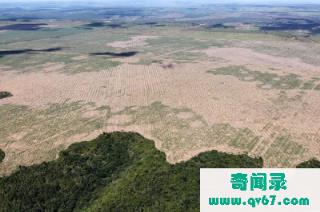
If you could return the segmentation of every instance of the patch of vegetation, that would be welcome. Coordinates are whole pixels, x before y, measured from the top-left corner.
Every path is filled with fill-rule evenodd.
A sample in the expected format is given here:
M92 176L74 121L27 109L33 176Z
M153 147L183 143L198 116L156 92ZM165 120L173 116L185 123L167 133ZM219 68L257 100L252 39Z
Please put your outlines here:
M74 74L84 72L96 72L104 70L109 70L122 64L122 63L118 61L114 61L110 58L96 57L91 57L89 58L84 60L78 61L74 61L68 64L67 65L64 69L64 72L68 74Z
M144 138L138 134L134 133L115 132L101 135L92 141L74 144L65 151L61 152L57 160L27 167L22 167L12 175L0 179L0 211L77 211L85 209L89 211L190 211L199 211L199 171L200 167L225 168L258 168L263 166L263 159L256 159L243 155L234 155L213 151L202 154L188 161L174 165L169 164L165 158L165 154L156 149L153 142Z
M82 33L86 31L86 30L77 29L73 27L66 27L64 28L60 28L52 29L50 28L37 30L19 31L16 30L12 31L11 30L5 33L0 33L0 45L4 45L6 46L12 44L17 44L19 45L14 47L16 47L20 46L20 48L25 48L30 42L42 43L41 40L44 39L44 40L49 39L54 40L73 35L77 35L78 36ZM43 45L44 46L48 44L48 42L44 42Z
M105 23L103 22L91 22L91 23L83 25L83 27L93 28L98 27L104 27L105 25Z
M127 51L125 52L118 52L120 53L114 52L100 52L90 53L91 56L103 56L118 57L129 57L134 56L139 53L136 51Z
M0 150L0 164L2 162L5 157L5 153L1 148Z
M148 57L142 57L144 58L139 58L141 59L137 62L132 64L147 65L156 64L160 64L164 61L155 59Z
M255 82L259 82L256 86L262 88L267 89L295 89L300 88L300 87L304 82L299 77L299 76L294 74L280 75L274 73L254 71L250 70L245 67L241 66L229 66L227 67L222 67L212 71L208 71L206 72L211 74L218 75L225 75L237 77L237 78L242 81ZM311 86L305 85L303 86L305 87L309 87Z
M215 24L209 25L205 28L210 29L232 29L236 28L233 26L229 26L222 23L217 23L219 24Z
M282 90L281 90L279 94L276 98L270 98L270 99L274 104L278 104L283 106L284 105L287 103L300 102L302 102L302 98L304 94L304 91L300 91L299 94L295 95L296 96L291 96L291 97L287 95L286 91Z
M88 135L93 131L102 129L108 127L117 127L123 129L129 128L133 126L138 127L153 126L148 132L151 136L159 141L158 146L160 150L166 152L168 161L173 162L183 161L193 156L191 150L195 151L206 149L214 149L218 146L238 150L244 152L249 152L263 157L266 163L276 166L292 167L287 161L295 161L297 157L301 157L307 154L307 150L300 145L295 144L295 139L274 129L265 130L269 132L274 132L273 136L263 138L247 128L237 128L228 123L223 123L209 124L202 116L187 108L178 108L170 107L159 102L155 102L147 106L139 106L127 107L121 111L113 112L109 106L97 107L93 104L77 102L66 102L62 104L53 104L44 110L32 110L27 107L12 105L6 105L0 106L0 142L22 142L31 148L29 148L19 154L18 159L9 164L11 166L6 168L6 173L17 168L18 164L24 159L40 162L54 159L59 151L64 150L69 143L65 141L73 142L73 135ZM94 111L93 115L86 111Z
M226 148L235 149L261 156L269 167L292 167L291 162L308 154L308 150L301 145L297 143L295 138L288 132L284 129L272 125L262 131L268 132L268 136L261 137L248 128L237 128L228 123L218 123L210 125L204 118L188 108L173 108L159 102L155 102L148 106L136 107L129 107L115 113L111 113L110 116L121 115L126 116L128 121L120 123L118 122L114 123L108 122L108 125L121 127L132 126L153 126L150 134L159 141L158 145L160 150L166 152L168 160L174 162L180 161L190 157L190 150L213 149L219 146L226 146Z
M3 65L11 67L8 70L12 69L20 73L40 71L43 71L43 65L48 63L59 64L65 65L61 71L70 74L74 74L84 72L97 72L103 70L108 70L121 64L121 62L117 61L113 61L111 57L110 58L96 57L89 57L82 60L73 60L73 57L79 56L77 55L64 53L58 54L44 52L41 54L25 54L11 55L10 57L2 58L0 56L0 61Z
M56 48L40 49L23 49L7 50L1 50L0 53L0 57L2 57L10 55L14 55L30 53L45 52L53 52L60 51L63 49L60 47L54 47Z
M319 31L318 32L319 23L309 19L299 19L293 18L295 19L289 18L277 18L279 19L275 19L272 24L268 24L270 25L260 27L261 30L272 31L277 31L296 30L307 30L311 33L317 34Z
M63 141L73 141L72 136L91 133L95 130L100 129L104 126L105 118L109 118L109 112L108 108L97 111L97 116L85 116L86 111L96 110L96 107L88 103L76 102L67 102L60 104L53 104L43 110L32 109L26 106L12 105L0 105L0 143L23 143L27 148L20 152L14 152L19 154L19 156L10 162L6 168L6 173L17 168L18 164L21 164L21 159L25 162L41 162L55 159L58 152L67 147L70 143ZM17 150L7 149L6 153L8 154ZM2 175L4 170L0 168L0 172Z
M88 24L86 24L84 25L79 28L90 29L105 27L108 27L113 29L120 28L125 28L125 26L121 24L117 23L113 23L97 22L92 22Z
M4 26L0 26L0 30L32 30L30 31L34 30L38 30L44 28L42 27L48 25L44 23L21 23L23 24L19 23L21 24L13 24Z
M302 145L295 142L294 139L291 134L284 130L280 130L279 132L275 132L272 136L272 141L269 145L271 145L265 151L262 155L263 158L266 162L265 166L270 167L292 167L292 163L300 158L305 154L306 150Z
M4 91L0 91L0 99L1 99L13 96L10 92Z
M313 89L316 90L320 90L320 84L319 84Z
M145 52L152 52L154 55L153 59L168 59L173 60L176 62L184 63L185 62L194 62L207 57L205 53L196 52L192 52L192 50L196 50L203 49L207 48L209 44L205 42L193 38L187 37L189 38L178 36L176 37L162 37L155 39L151 39L147 40L149 45L145 48Z
M314 82L316 81L312 80L309 80L311 81L304 82L302 88L300 89L309 90L310 90L314 88L315 86Z
M193 111L187 108L172 108L159 102L155 102L148 106L136 107L129 107L116 113L112 113L111 117L115 115L124 115L128 117L129 122L123 123L119 123L113 124L119 126L153 126L151 132L152 136L162 142L159 146L160 149L168 154L168 159L171 161L181 161L186 155L186 150L195 149L211 149L215 146L220 145L224 145L244 151L250 152L254 146L258 143L259 139L252 131L246 128L236 128L227 123L221 123L209 125L204 118L200 116ZM111 125L114 123L107 123Z
M298 164L300 165L297 165L297 168L320 168L320 161L316 160L317 159L313 159L308 161Z

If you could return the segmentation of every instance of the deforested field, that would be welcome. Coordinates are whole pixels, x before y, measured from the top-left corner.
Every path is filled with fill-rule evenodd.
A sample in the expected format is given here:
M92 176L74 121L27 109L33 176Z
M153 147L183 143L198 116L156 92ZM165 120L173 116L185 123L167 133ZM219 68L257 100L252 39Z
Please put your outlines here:
M239 23L225 15L218 20L206 15L190 17L186 11L169 11L165 14L152 15L156 22L147 22L142 18L133 18L128 15L116 21L112 19L67 19L16 20L0 19L0 91L10 93L0 100L0 149L6 154L0 165L0 175L8 175L19 166L35 164L56 159L61 151L74 143L95 138L103 132L122 131L133 131L155 141L156 147L165 153L168 162L175 163L187 160L203 152L213 150L229 153L244 153L250 156L263 158L265 167L293 167L302 162L313 158L320 159L320 38L316 27L309 29L295 27L281 30L284 24L260 26L256 24L268 20L259 20L259 13L244 17L243 23ZM311 11L303 16L319 24ZM289 10L286 17L299 14ZM211 24L222 20L224 24Z

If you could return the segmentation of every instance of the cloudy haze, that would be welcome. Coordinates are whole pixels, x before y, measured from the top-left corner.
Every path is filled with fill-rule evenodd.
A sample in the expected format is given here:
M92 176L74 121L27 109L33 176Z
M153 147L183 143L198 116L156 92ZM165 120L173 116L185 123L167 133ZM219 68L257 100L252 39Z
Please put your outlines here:
M206 4L224 3L228 4L232 3L243 4L320 4L320 0L90 0L86 0L88 1L83 0L79 1L80 0L0 0L0 3L6 3L21 2L25 3L34 2L42 3L46 2L73 3L77 3L102 4L108 6L188 6Z

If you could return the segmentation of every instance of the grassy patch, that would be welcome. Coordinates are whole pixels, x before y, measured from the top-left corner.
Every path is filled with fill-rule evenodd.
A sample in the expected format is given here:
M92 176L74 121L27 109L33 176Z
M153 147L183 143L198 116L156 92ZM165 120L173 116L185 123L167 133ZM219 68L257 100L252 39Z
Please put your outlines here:
M72 145L69 149L60 153L60 157L55 161L29 167L22 167L15 173L10 176L0 179L0 210L5 211L44 211L64 211L79 210L96 211L100 210L109 211L199 211L199 167L226 168L254 168L263 166L262 159L256 159L243 155L234 155L222 153L215 151L204 153L188 161L174 165L168 164L163 153L156 149L152 141L148 140L137 134L116 132L102 135L95 140Z
M20 146L22 146L22 149L7 149L7 150L11 157L6 166L0 168L0 173L12 171L20 164L28 164L55 159L57 152L69 145L66 141L72 142L71 137L75 135L87 134L91 133L95 130L102 128L105 120L104 119L108 117L108 110L101 110L97 111L97 116L89 116L87 117L82 114L89 110L97 110L93 105L79 102L66 102L62 104L52 104L47 108L40 110L32 109L24 106L10 105L4 105L0 106L0 143L4 145L8 143Z
M238 79L242 81L255 82L257 83L257 87L268 89L293 89L300 88L300 87L304 82L300 79L298 75L293 74L283 75L279 75L274 73L254 71L250 70L245 67L241 66L229 66L225 67L219 68L218 69L211 71L211 70L206 72L211 74L218 75L224 75L237 77ZM309 87L307 86L309 85L305 86L303 87Z
M94 72L103 70L107 70L117 66L122 62L114 61L110 58L100 57L93 57L93 56L80 60L74 60L72 59L78 55L72 54L57 54L44 53L40 54L32 54L16 55L0 59L0 63L3 65L8 66L15 71L20 73L29 72L37 72L44 71L43 65L47 63L60 64L65 64L61 71L68 74L73 74L83 72Z
M18 165L51 160L55 158L58 152L65 148L70 142L75 142L73 136L80 135L88 135L94 131L113 127L124 129L135 127L143 129L150 126L150 131L145 131L158 141L159 149L167 153L167 159L172 162L178 162L192 157L193 152L214 149L218 147L252 153L263 157L267 164L272 164L272 166L291 167L288 161L294 161L298 157L304 156L308 151L298 144L288 133L278 132L276 128L271 130L275 135L263 138L247 128L237 128L228 123L218 123L210 125L202 116L187 108L173 108L158 102L145 106L137 106L129 107L117 112L112 112L111 108L107 106L97 107L93 104L86 104L79 102L66 102L62 104L53 104L42 110L37 110L22 106L4 105L0 107L0 143L4 144L9 143L22 146L23 150L7 149L12 158L0 172L5 173L15 170ZM67 140L69 143L62 142Z
M303 146L295 142L293 137L287 132L285 131L280 131L282 132L274 133L271 145L270 146L265 152L262 156L266 162L267 160L269 164L265 164L269 167L292 167L292 162L298 160L303 156L306 150Z
M304 82L302 88L300 89L310 90L314 88L315 86L315 81L313 80L309 80L311 81Z
M247 128L236 128L227 123L223 123L210 125L200 116L187 108L174 108L164 105L160 102L155 102L148 106L138 107L128 107L122 111L110 115L125 115L129 117L130 122L117 126L152 126L151 135L161 141L160 149L171 155L170 159L174 161L180 161L185 155L187 150L192 150L207 148L212 148L217 145L225 145L245 151L249 152L255 145L260 138Z
M303 92L302 90L299 94L298 94L294 96L291 97L287 95L287 93L283 90L281 90L277 98L275 98L271 99L272 102L279 105L285 105L287 103L302 102L302 98L304 93Z
M137 62L133 64L144 65L159 64L163 63L162 62L162 60L152 59L154 58L148 57L144 57L142 58Z
M122 63L118 61L114 61L110 59L102 57L91 57L87 59L86 60L74 62L69 64L64 68L64 72L71 74L73 74L83 72L93 72L105 70L108 70L115 67L119 66Z
M291 162L307 154L307 150L296 142L292 135L285 130L279 130L276 126L269 130L272 134L263 138L247 128L237 128L228 123L219 123L211 125L207 123L205 119L188 108L172 108L159 102L155 102L149 106L135 107L129 107L116 113L111 113L111 117L115 115L124 115L128 117L129 122L114 125L121 127L130 126L152 126L151 135L159 141L159 147L162 151L166 152L170 161L180 161L186 157L191 150L195 151L199 149L213 149L220 145L226 148L235 149L245 152L249 152L255 155L262 156L266 163L272 167L292 167Z
M48 29L44 29L33 31L9 31L5 33L1 33L0 36L0 45L4 45L13 44L21 42L31 42L35 41L38 42L42 40L55 39L64 38L62 37L78 34L85 32L85 30L80 30L75 28L69 27L64 27L66 28Z
M194 62L198 61L207 57L205 53L196 52L192 52L192 50L196 50L208 48L209 44L205 42L192 38L188 38L179 36L175 36L169 37L165 36L155 39L151 39L147 40L149 45L143 48L145 53L153 53L154 57L151 58L154 60L161 60L166 59L173 60L178 63L183 63Z
M317 90L320 90L320 84L319 84L313 89Z

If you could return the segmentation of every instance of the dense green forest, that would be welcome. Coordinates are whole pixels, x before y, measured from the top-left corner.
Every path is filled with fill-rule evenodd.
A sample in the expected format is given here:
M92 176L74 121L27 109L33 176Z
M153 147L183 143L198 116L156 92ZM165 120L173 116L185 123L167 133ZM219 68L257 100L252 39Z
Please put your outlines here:
M165 154L156 149L153 142L135 133L114 132L103 134L92 141L73 144L65 151L61 152L57 160L27 167L20 167L18 171L9 176L0 179L0 211L69 211L73 210L104 211L199 211L199 167L230 167L234 168L241 167L263 167L262 159L256 159L243 155L234 155L213 151L201 154L188 161L173 165L168 163L165 158Z
M5 153L1 150L3 149L0 149L0 164L2 162L5 157Z
M298 165L297 164L297 168L320 168L320 161L316 160L317 159L313 159L302 163Z

